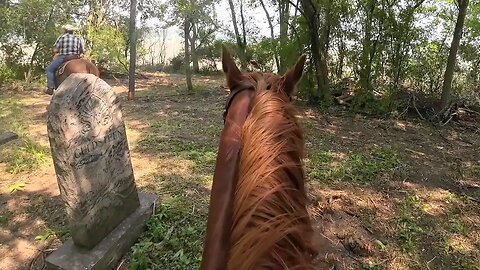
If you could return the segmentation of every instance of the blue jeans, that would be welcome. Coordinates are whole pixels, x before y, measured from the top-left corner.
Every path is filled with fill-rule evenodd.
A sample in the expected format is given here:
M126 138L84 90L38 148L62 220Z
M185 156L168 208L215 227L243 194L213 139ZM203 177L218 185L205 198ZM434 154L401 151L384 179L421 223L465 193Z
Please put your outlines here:
M60 66L63 62L66 56L67 55L58 55L47 68L46 70L47 80L47 84L48 88L55 88L55 73L56 71Z

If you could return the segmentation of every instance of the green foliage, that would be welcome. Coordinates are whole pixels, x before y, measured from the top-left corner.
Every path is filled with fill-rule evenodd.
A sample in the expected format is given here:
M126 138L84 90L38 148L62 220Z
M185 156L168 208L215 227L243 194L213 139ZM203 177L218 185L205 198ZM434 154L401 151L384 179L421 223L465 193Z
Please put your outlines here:
M173 72L174 73L184 72L184 56L183 54L179 54L171 59L170 62L170 66L168 67L169 71Z
M175 198L165 201L157 210L158 211L149 221L147 225L147 231L138 243L132 248L133 252L129 268L131 270L137 270L151 268L163 268L168 265L168 269L197 269L201 260L203 241L200 236L204 234L205 227L204 220L204 216L199 216L191 213L192 207L187 198Z
M330 86L347 78L356 81L354 111L387 115L396 109L398 94L407 90L438 99L443 80L451 38L458 9L454 1L405 1L381 2L370 0L346 0L332 1L320 0L314 3L317 8L314 20L321 45L327 48L326 61ZM120 0L111 1L21 0L17 1L7 1L7 5L0 6L0 50L0 82L22 78L31 73L40 74L51 60L53 43L60 33L60 24L76 22L81 28L80 34L86 39L89 56L104 70L126 71L129 40L127 34L128 26L128 1ZM288 21L281 23L283 1L265 1L274 27L274 37L264 37L248 16L252 7L258 7L258 2L246 1L243 6L247 19L245 25L238 24L241 31L245 28L247 43L246 58L257 62L259 71L271 71L276 69L275 56L280 60L280 68L284 69L294 64L300 54L305 53L309 55L303 79L299 84L298 97L322 108L331 106L335 100L326 92L318 92L316 68L311 58L312 48L308 30L313 21L306 22L302 12L290 5L288 9ZM183 27L185 20L189 21L192 27L180 35L191 42L191 65L196 69L198 61L203 73L217 72L221 43L236 44L231 27L218 22L215 7L219 0L206 0L198 1L174 0L162 2L148 0L139 2L140 19L142 23L149 18L159 18L162 29L171 26ZM480 5L478 1L470 1L453 81L453 94L470 105L480 104L480 61L479 24ZM170 62L167 72L181 72L184 67L183 58L186 54L182 52ZM149 34L144 24L140 24L138 31L139 43ZM279 24L286 30L286 38L279 34ZM145 52L145 48L137 47L140 56ZM299 8L303 10L303 1L299 1ZM239 22L240 14L236 14Z
M438 41L422 41L414 50L414 52L417 57L409 63L408 70L410 71L408 77L411 81L414 87L420 91L433 96L439 96L442 82L442 78L446 64L445 60L448 53L448 49L445 43L442 43Z
M0 16L2 19L2 26L0 32L0 55L4 54L5 62L7 67L15 69L26 65L30 69L35 70L35 67L44 66L52 59L53 53L53 45L59 33L58 26L70 21L71 17L72 11L80 7L80 1L69 1L63 0L59 1L45 0L22 0L15 4L11 4L0 8Z
M20 79L21 78L17 72L12 68L5 66L0 66L0 86L5 83L11 82L12 81L16 79Z
M249 58L254 59L257 64L255 70L262 72L272 72L274 67L276 68L273 56L276 52L276 46L277 42L267 38L265 38L260 41L253 44L249 48Z
M0 225L4 225L9 223L8 222L12 219L13 213L7 210L0 212Z
M449 230L450 232L456 234L467 236L470 234L471 230L468 225L467 225L459 219L459 216L455 216L451 218L450 219L448 224Z
M45 68L52 60L54 43L62 31L59 27L66 23L75 24L74 20L82 28L78 34L86 40L87 54L103 69L114 71L124 71L127 63L125 54L127 50L127 27L128 21L124 15L118 15L107 12L114 7L127 9L126 2L118 1L113 1L102 3L95 1L86 2L77 0L72 1L62 0L57 1L49 0L21 0L5 6L0 6L0 21L2 26L0 30L0 58L4 58L7 67L15 71L19 68L23 69L21 77L26 70L30 73L43 73ZM0 74L0 78L5 77L3 65ZM11 78L13 74L8 74L7 78ZM20 78L17 74L14 79ZM88 12L84 11L88 6Z
M36 236L34 240L43 242L49 240L47 239L55 238L64 240L69 237L70 234L68 229L64 228L63 229L55 230L48 228L44 231L44 232Z
M127 45L126 28L119 28L109 25L102 25L97 27L87 27L85 31L87 43L89 48L88 55L91 59L95 61L100 68L111 71L126 71L128 66L127 58L125 54L127 50Z
M217 63L221 58L222 44L230 48L234 47L233 43L226 41L218 39L219 40L213 40L212 42L208 42L201 47L197 49L197 54L205 63L201 71L203 73L210 74L218 71Z

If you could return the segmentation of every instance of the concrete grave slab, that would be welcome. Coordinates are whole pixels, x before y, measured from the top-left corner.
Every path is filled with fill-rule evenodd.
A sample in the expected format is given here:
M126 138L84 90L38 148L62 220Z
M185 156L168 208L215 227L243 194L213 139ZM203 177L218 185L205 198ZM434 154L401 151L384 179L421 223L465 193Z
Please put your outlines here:
M139 193L140 205L135 212L128 217L100 242L92 249L83 248L75 245L71 239L66 242L58 249L51 254L46 259L46 264L47 270L98 270L115 269L116 264L135 242L143 231L147 220L151 217L157 196L144 193Z

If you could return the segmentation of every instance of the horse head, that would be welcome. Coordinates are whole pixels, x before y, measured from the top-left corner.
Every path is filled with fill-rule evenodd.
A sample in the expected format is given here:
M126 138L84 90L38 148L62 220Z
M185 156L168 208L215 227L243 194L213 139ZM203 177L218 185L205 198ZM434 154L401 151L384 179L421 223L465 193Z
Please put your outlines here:
M302 158L304 151L303 133L296 119L292 98L296 84L301 78L306 57L302 55L295 65L282 76L269 73L241 73L226 47L222 48L222 67L231 93L226 105L224 117L225 124L221 135L212 188L206 237L201 269L291 269L295 268L308 269L316 253L311 242L312 228L306 208L307 200L304 184L304 174Z

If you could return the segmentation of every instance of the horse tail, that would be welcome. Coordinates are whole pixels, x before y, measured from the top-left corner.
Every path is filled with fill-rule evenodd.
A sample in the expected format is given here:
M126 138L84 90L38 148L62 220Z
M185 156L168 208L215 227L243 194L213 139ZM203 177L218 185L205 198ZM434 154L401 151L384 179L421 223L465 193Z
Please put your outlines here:
M302 158L304 153L304 143L303 134L295 116L295 111L291 103L286 101L288 97L281 92L262 90L258 90L252 102L251 111L243 127L239 169L239 177L234 201L231 246L228 265L228 270L245 269L312 269L316 253L311 240L313 233L307 209L307 198L304 185L304 174Z

